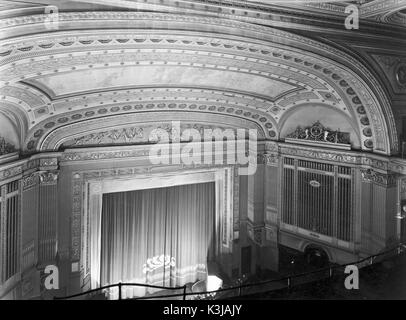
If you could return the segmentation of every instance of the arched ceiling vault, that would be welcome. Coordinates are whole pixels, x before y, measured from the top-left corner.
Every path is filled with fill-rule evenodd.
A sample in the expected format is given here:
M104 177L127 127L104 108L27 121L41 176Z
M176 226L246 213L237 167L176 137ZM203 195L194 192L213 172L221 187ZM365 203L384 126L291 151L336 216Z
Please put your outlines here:
M293 109L305 103L324 105L341 113L350 120L358 135L362 149L384 154L397 152L397 136L389 101L378 82L365 66L341 51L325 44L276 29L223 19L153 13L119 12L80 12L61 14L59 31L44 30L43 15L30 16L23 19L6 19L0 23L9 37L1 41L0 59L0 104L7 104L25 114L26 125L23 150L27 152L55 149L65 141L83 137L87 127L97 133L107 126L125 129L128 125L161 121L178 120L235 127L241 126L258 128L263 139L279 140L281 119Z

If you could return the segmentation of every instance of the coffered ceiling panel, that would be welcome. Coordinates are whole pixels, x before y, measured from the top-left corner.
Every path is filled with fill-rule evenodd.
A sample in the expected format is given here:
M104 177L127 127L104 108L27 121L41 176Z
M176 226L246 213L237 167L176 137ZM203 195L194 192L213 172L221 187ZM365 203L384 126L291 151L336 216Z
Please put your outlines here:
M150 66L148 61L143 61L143 65L90 70L80 70L75 72L63 73L42 77L38 77L33 81L29 81L31 84L36 85L47 92L52 93L53 97L74 95L82 93L115 89L147 86L152 87L172 86L179 87L216 88L233 91L243 92L265 96L274 101L279 96L299 88L284 82L275 80L259 75L254 75L242 72L217 69L212 65L213 70L208 66L203 68L203 63L200 63L201 67L190 67L186 61L186 66L182 66L168 65L168 57L163 57L160 62L161 66ZM159 62L150 62L155 63L159 64Z

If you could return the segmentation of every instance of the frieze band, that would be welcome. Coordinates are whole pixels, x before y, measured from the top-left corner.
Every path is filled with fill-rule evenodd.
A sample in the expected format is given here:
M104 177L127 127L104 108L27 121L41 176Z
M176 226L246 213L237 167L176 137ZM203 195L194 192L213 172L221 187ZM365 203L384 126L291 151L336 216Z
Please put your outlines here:
M369 182L379 184L385 186L385 187L394 186L396 185L397 177L397 175L392 173L387 173L389 174L379 172L372 169L361 169L362 178L364 182Z
M44 185L56 185L58 180L59 172L57 171L36 171L22 178L22 186L24 191L29 189L34 186L39 184Z

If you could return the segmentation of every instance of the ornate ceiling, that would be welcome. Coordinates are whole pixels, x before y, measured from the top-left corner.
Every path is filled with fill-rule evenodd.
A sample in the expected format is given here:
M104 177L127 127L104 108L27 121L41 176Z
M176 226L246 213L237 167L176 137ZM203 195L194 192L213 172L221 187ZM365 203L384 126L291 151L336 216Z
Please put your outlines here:
M396 61L387 77L391 77L393 88L382 82L378 69L369 67L367 59L361 58L340 47L340 42L332 43L319 37L299 35L303 30L287 30L297 24L291 20L285 22L284 30L269 25L269 14L283 22L284 13L278 13L274 7L265 8L260 2L247 1L243 9L234 1L65 1L60 7L58 29L48 30L42 6L21 4L22 1L3 1L3 18L0 23L2 33L0 50L0 112L13 122L20 140L21 151L31 153L37 151L56 150L62 145L81 144L84 141L94 141L97 133L105 134L107 131L129 143L145 142L143 134L158 124L162 125L175 119L201 128L208 126L258 128L261 139L279 140L287 119L296 111L313 105L340 116L353 130L360 149L389 154L397 151L397 132L392 106L393 95L403 95L404 86L390 76L404 60ZM248 10L246 15L231 16L217 13L215 17L210 10L205 15L196 15L201 5L221 8L223 10ZM329 4L308 3L303 6L312 8L312 16L344 5L340 2ZM381 33L375 36L385 38L388 31L398 32L396 28L381 27ZM367 55L381 69L379 56L388 52L375 53L375 56ZM403 6L402 1L393 2L391 10ZM308 28L320 33L318 24ZM375 28L377 23L371 20L367 27ZM179 14L179 5L187 14ZM144 12L130 10L129 8L147 10ZM292 4L296 11L304 9ZM52 1L35 1L39 3L52 3ZM268 22L258 23L258 18ZM184 6L194 6L186 10Z
M49 0L37 0L33 1L19 0L12 1L1 1L0 5L5 9L12 9L24 7L35 7L39 5L54 5L64 10L74 10L88 8L96 9L117 8L133 10L151 10L163 12L172 12L199 13L203 12L207 15L213 15L218 17L229 18L231 13L235 19L236 18L252 22L261 20L266 24L270 23L268 13L272 13L276 9L285 14L292 11L306 13L315 17L319 15L334 17L340 16L344 17L348 15L345 11L347 6L351 4L358 6L360 18L365 20L381 22L406 27L406 0L77 0L71 1Z

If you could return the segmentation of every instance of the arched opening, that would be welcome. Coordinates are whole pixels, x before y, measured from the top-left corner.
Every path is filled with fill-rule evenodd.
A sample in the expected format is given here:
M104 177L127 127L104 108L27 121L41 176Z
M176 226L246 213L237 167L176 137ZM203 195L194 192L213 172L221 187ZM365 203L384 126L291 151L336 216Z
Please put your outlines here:
M329 259L328 255L325 251L325 250L318 246L314 245L310 245L306 247L304 254L305 258L305 262L310 266L312 267L319 268L327 267L329 264Z
M284 117L280 123L281 128L280 133L280 138L283 140L290 137L300 138L306 141L306 136L302 137L297 137L294 132L299 128L304 131L308 128L307 140L321 141L335 143L340 143L349 144L352 150L357 150L362 149L360 139L359 130L354 122L350 117L350 113L348 111L338 111L329 106L318 104L314 104L306 103L291 109ZM311 127L316 123L320 124L323 128L332 133L327 136L321 131L314 134L311 131ZM334 133L339 135L339 139L335 139ZM368 136L372 133L364 131L367 133ZM340 136L344 137L340 140Z

